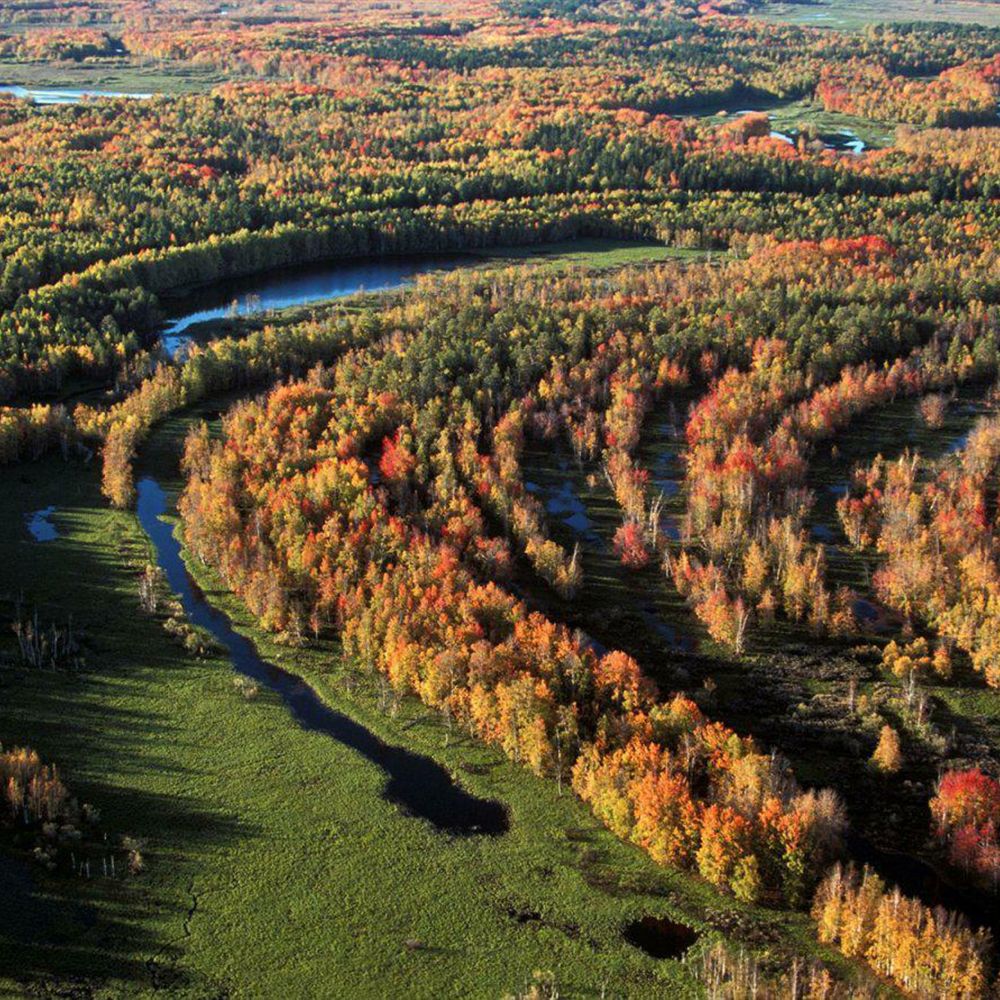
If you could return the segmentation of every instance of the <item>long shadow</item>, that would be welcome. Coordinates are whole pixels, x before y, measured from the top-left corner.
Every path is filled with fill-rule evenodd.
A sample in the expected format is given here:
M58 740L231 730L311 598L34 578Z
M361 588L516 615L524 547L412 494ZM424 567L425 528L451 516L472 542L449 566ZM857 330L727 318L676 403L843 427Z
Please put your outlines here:
M406 812L430 821L438 830L455 835L501 835L509 829L509 817L502 803L478 798L455 784L447 770L431 758L389 745L349 717L330 708L302 678L262 660L252 642L234 630L228 617L208 603L191 579L181 557L181 548L170 525L160 518L167 510L165 493L155 480L147 476L138 483L138 519L156 547L158 561L192 623L206 629L226 648L235 670L276 692L287 705L294 719L304 729L324 733L354 750L386 772L389 778L383 795L403 808Z
M184 793L148 791L129 774L190 772L167 747L176 747L184 734L164 712L136 710L138 704L157 706L165 679L161 671L189 661L172 653L157 625L150 620L123 629L122 595L134 586L131 556L139 557L134 530L118 531L118 522L85 518L97 495L93 479L80 466L49 459L5 473L0 491L0 509L5 514L0 539L0 625L9 630L0 645L9 652L14 638L7 625L15 601L23 594L26 609L38 609L41 623L64 625L71 614L89 660L83 673L21 668L13 656L0 672L0 737L5 747L28 745L66 771L72 794L101 808L99 830L108 833L107 852L117 851L117 837L128 832L149 838L149 873L136 878L106 877L101 869L102 846L92 839L82 850L92 861L93 878L70 874L67 865L51 873L29 856L35 839L15 829L0 831L0 981L12 981L15 995L90 996L102 991L147 990L164 981L208 995L203 973L185 974L175 965L184 952L189 904L182 884L230 845L260 837L260 827ZM23 513L57 502L56 524L65 529L56 540L42 544L30 540Z
M24 995L89 996L115 982L150 986L167 976L175 987L189 983L189 976L174 965L183 954L186 932L178 918L191 913L184 897L166 896L155 888L122 876L108 877L94 869L94 878L60 872L51 874L31 858L5 850L0 855L0 977L22 984ZM179 797L144 794L101 786L99 797L112 813L121 806L155 821L166 842L202 847L208 857L214 845L254 835L256 830L232 818L190 809ZM169 865L175 860L167 853L153 852L153 865ZM161 926L149 922L148 902L153 903ZM167 926L178 928L171 936L162 932ZM116 794L123 800L117 806L111 801Z

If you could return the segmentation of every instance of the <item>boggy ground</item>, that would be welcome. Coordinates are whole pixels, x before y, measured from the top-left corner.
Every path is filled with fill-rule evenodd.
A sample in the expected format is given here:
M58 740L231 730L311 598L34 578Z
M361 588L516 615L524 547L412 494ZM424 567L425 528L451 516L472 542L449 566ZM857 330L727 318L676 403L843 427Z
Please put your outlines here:
M262 656L305 677L323 699L389 742L430 756L448 768L471 793L506 804L512 828L502 837L447 837L383 798L384 772L346 746L299 728L276 697L264 690L247 700L234 685L230 665L212 651L198 658L170 640L162 627L170 604L153 617L139 611L136 579L151 550L132 513L110 511L99 497L95 466L52 459L3 472L0 589L4 618L19 595L47 621L72 620L82 638L87 665L81 674L0 670L0 728L6 745L28 744L56 763L76 794L100 808L103 830L145 838L148 870L132 879L50 878L6 850L0 860L0 997L67 992L82 996L266 997L302 994L306 982L317 996L496 997L523 987L535 969L552 970L563 993L576 996L698 995L684 963L650 957L623 937L623 926L648 914L683 921L709 942L720 933L778 956L785 949L817 955L807 918L738 906L693 877L663 869L601 828L581 803L444 726L411 701L383 710L374 684L346 670L333 644L290 650L257 633L240 605L211 577L195 568L205 595L256 641ZM141 470L176 488L176 450L191 419L218 411L217 403L166 423L153 439ZM30 539L23 514L54 504L58 539L41 544ZM854 972L827 951L823 958L849 977Z
M928 803L941 770L988 759L1000 749L1000 698L960 661L952 682L920 685L930 702L929 725L916 725L900 682L882 670L881 646L899 632L899 619L868 601L856 610L875 619L869 629L843 640L826 639L780 621L752 633L747 654L738 658L712 642L657 563L638 572L622 569L612 549L612 538L622 516L600 470L581 466L566 452L532 445L525 454L525 480L546 504L553 538L568 546L579 543L584 554L585 584L573 601L562 601L525 571L518 581L523 592L557 617L585 630L600 646L624 649L634 655L665 692L684 688L714 716L786 755L803 784L835 787L846 800L855 834L852 853L878 867L912 893L965 910L972 920L997 926L996 907L988 895L959 889L930 838ZM810 521L814 539L827 545L830 584L846 584L867 595L874 562L851 551L837 521L835 506L855 466L880 454L895 459L906 449L937 459L961 447L976 417L988 411L981 402L986 386L964 386L940 429L931 430L921 422L913 399L900 400L858 419L834 441L821 447L811 463L810 482L818 498ZM637 458L650 474L652 495L664 493L663 520L669 534L683 512L682 425L689 400L683 396L661 402L649 417ZM905 764L900 774L887 778L874 774L866 766L885 720L901 731ZM863 710L850 711L851 690Z

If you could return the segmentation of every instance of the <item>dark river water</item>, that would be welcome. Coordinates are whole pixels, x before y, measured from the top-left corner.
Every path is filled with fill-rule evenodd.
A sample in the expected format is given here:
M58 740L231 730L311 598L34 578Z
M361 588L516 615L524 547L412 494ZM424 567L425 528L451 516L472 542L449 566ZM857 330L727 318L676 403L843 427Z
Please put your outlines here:
M262 660L252 642L235 631L228 617L208 603L190 577L181 558L181 549L170 524L160 519L167 509L165 493L155 480L147 477L139 481L137 512L141 524L155 546L158 561L173 591L177 594L191 623L209 631L227 652L234 670L279 694L299 727L324 734L352 749L382 769L388 777L383 795L409 814L428 820L443 833L464 836L480 834L495 836L505 833L510 825L506 809L498 802L477 798L458 786L444 767L428 757L387 744L359 723L326 705L303 678Z
M169 299L165 304L171 313L161 335L164 348L173 357L193 340L198 325L231 317L253 315L268 311L323 303L362 292L384 292L402 288L411 284L418 275L434 271L454 269L475 259L468 256L450 255L419 255L357 262L334 261L277 270L244 278L214 283L209 287L184 294L183 303L172 310Z

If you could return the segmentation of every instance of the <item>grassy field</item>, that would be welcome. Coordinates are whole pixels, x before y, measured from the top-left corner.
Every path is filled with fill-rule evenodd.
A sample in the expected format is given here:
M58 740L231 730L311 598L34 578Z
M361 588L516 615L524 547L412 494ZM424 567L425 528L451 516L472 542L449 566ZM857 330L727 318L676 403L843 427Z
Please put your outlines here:
M100 997L144 996L166 988L171 996L196 997L497 997L522 988L535 969L552 970L563 996L695 996L698 990L681 962L652 960L621 938L622 923L646 913L672 915L706 931L712 924L745 930L751 940L813 948L807 919L741 908L690 877L667 872L601 829L582 805L475 743L453 737L446 747L444 728L412 703L386 718L365 684L346 694L336 647L289 650L256 635L262 654L307 677L322 695L387 740L431 755L448 766L472 792L507 803L513 823L505 837L451 839L383 800L381 770L328 738L298 729L279 700L264 692L248 702L236 690L226 661L193 658L171 643L158 620L139 611L135 580L150 550L133 514L107 510L97 493L95 469L52 459L3 471L0 608L20 593L45 622L72 618L85 637L88 668L81 676L7 669L0 673L0 731L5 745L30 744L59 766L76 793L100 808L104 830L147 839L148 872L130 880L49 878L5 852L0 859L0 991L4 997L78 989ZM166 480L189 415L164 424L148 452L147 467ZM35 544L25 529L25 513L55 503L58 540ZM251 635L253 626L235 602L202 573L204 589Z
M859 30L874 23L928 21L979 24L991 27L1000 26L1000 5L993 3L978 3L971 0L889 0L883 3L876 0L819 0L814 3L774 3L766 5L756 15L765 20L814 27L827 27L842 30Z
M727 256L726 252L677 247L657 243L593 238L587 238L537 245L503 246L472 252L472 256L481 257L489 266L501 266L507 263L514 264L536 263L547 268L560 269L571 267L585 267L589 269L600 269L659 262L668 260L699 261Z
M224 81L223 77L205 68L155 62L136 63L125 59L54 63L50 62L32 62L1 59L0 64L0 84L19 85L38 88L96 89L104 91L129 93L178 94L207 90Z

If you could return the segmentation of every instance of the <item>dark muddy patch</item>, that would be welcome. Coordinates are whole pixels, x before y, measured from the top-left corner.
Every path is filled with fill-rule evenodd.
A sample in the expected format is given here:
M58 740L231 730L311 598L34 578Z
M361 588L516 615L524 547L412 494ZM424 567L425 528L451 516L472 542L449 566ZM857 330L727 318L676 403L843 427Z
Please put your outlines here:
M698 939L699 933L690 926L662 917L647 915L626 925L623 931L624 936L629 943L639 948L652 957L659 959L679 959Z
M541 922L541 914L537 911L525 907L509 906L506 911L509 918L513 920L517 923L523 925Z

